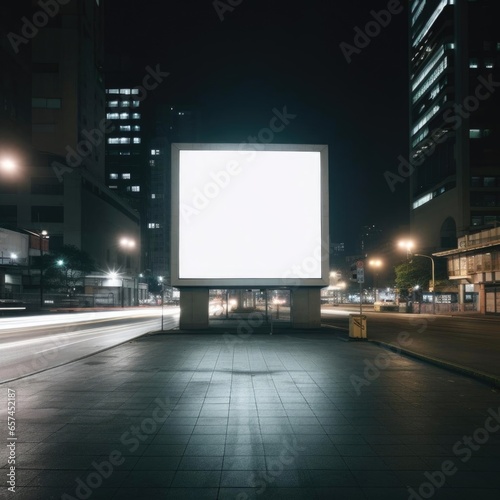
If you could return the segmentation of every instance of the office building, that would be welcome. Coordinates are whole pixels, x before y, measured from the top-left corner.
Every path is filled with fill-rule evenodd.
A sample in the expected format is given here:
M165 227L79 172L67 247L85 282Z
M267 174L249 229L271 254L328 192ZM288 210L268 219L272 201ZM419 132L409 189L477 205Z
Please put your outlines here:
M410 149L409 162L403 167L409 175L411 196L410 204L412 237L420 250L455 248L458 237L476 230L493 226L500 222L500 91L498 85L500 78L500 32L498 28L500 2L493 0L413 0L409 2L410 30Z

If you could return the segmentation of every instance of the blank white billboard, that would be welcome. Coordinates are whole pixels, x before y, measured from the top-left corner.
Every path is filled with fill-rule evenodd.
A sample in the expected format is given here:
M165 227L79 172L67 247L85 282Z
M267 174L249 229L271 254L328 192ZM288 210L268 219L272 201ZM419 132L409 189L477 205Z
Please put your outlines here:
M325 286L328 282L328 171L326 146L296 145L263 145L179 144L173 144L172 152L172 285L177 286Z

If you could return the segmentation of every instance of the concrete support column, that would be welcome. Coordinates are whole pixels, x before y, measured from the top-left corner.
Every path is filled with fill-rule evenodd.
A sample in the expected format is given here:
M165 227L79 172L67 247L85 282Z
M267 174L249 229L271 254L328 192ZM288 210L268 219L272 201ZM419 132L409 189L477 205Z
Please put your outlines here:
M459 307L459 311L463 312L465 309L465 284L462 283L458 285L459 292L458 297Z
M479 286L479 292L478 296L479 302L479 309L481 314L486 314L486 296L485 287L484 283L480 283Z
M292 328L305 329L320 328L321 324L320 295L320 288L314 287L299 287L291 291L292 297Z
M197 329L203 329L208 328L209 322L208 324L209 292L209 288L204 288L182 287L180 290L180 330Z

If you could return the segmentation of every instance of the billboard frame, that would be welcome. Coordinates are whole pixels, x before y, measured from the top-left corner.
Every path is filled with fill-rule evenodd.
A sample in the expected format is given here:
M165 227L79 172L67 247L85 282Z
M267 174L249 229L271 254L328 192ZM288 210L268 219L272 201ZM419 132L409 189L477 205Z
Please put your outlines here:
M173 143L171 147L171 285L177 287L234 288L285 288L308 287L324 287L329 285L329 189L328 146L312 144L258 144L246 143L242 144L222 143ZM320 254L321 277L315 278L302 278L297 275L289 277L263 278L183 278L179 277L180 265L180 240L179 236L180 224L180 151L238 151L242 153L248 152L271 151L298 152L318 152L320 156L320 215L321 241L317 250L310 258L317 258Z

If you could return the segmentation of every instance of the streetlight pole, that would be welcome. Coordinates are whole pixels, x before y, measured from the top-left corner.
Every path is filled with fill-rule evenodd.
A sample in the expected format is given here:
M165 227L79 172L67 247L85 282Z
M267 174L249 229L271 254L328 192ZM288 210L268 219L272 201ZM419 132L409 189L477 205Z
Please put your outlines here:
M431 260L432 280L432 305L433 303L432 310L433 314L435 314L435 263L433 257L421 254L415 253L414 255L416 256L423 257L427 258Z
M378 259L373 259L369 261L369 266L375 268L374 285L375 290L375 294L374 301L377 302L377 283L379 270L382 265L382 260Z
M40 257L40 307L42 308L44 304L43 291L43 272L44 268L43 263L43 239L45 239L49 237L47 231L44 230L39 233L38 234L39 239Z

